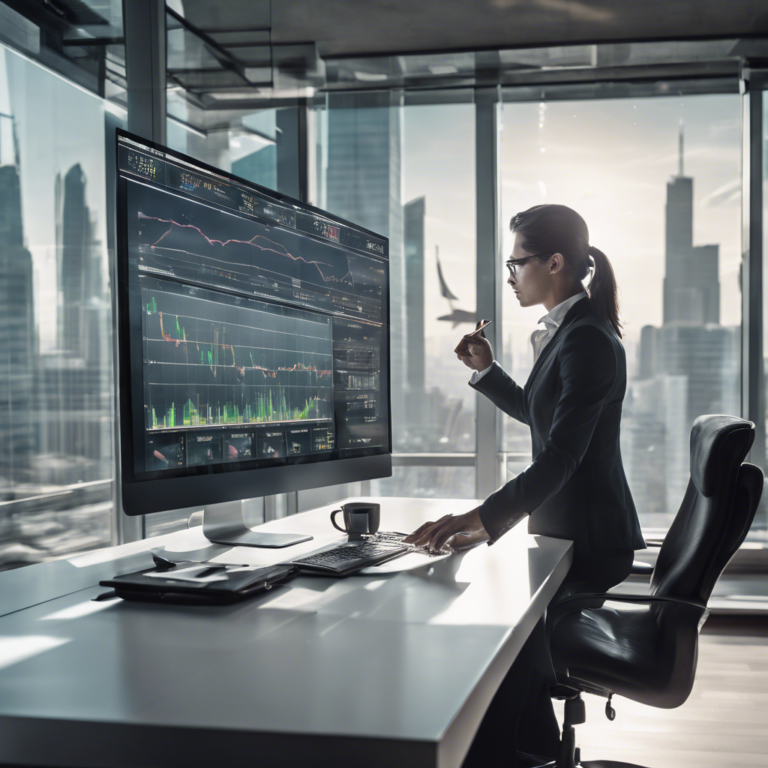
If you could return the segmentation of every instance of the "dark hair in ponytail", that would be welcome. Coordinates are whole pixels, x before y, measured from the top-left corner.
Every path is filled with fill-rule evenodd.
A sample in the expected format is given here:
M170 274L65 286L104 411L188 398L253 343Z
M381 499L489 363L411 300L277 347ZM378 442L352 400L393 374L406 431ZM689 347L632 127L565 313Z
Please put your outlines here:
M532 207L515 215L510 222L511 232L520 232L523 237L522 248L532 254L547 254L562 253L567 268L579 282L583 281L592 269L592 276L587 287L587 293L598 316L612 327L618 336L622 337L617 288L614 272L610 262L603 252L589 244L589 235L586 223L578 213L567 206L555 204L544 204Z

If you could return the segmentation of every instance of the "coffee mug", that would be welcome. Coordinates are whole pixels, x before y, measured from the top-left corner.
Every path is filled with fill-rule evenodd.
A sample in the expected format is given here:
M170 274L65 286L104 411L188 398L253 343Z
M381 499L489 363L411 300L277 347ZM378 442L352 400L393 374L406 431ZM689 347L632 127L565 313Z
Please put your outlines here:
M378 531L380 520L380 503L356 502L342 505L341 509L334 510L331 514L332 525L337 529L348 534L350 540L360 540L363 534L373 534ZM336 522L335 518L338 513L343 513L344 528L340 527Z

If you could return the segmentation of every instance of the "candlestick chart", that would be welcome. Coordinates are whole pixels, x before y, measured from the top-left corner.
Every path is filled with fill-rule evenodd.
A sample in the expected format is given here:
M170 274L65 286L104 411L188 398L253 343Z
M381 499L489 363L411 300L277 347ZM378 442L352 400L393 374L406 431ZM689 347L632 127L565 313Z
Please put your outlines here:
M333 418L333 343L331 318L322 315L189 287L147 277L142 284L142 327L145 405L145 426L148 431L212 425L239 425L328 420Z

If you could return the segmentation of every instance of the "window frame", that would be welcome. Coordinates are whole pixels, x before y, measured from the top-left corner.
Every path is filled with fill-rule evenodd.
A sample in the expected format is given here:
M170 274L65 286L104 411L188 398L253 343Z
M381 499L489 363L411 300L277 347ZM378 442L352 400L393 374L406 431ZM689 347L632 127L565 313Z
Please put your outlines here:
M742 97L743 204L742 335L741 377L742 383L742 416L755 422L758 431L750 459L765 467L765 400L762 359L762 129L762 92L768 88L767 72L741 65L737 76L695 62L685 67L683 78L679 65L653 66L653 77L644 79L638 69L624 74L613 68L606 71L595 69L592 77L583 72L577 82L569 71L548 71L546 82L538 82L540 77L510 85L462 86L448 89L400 86L403 106L420 104L475 103L477 278L476 305L496 321L487 334L492 343L499 341L502 315L501 288L504 282L501 261L499 134L501 107L508 101L549 101L567 98L590 99L693 94L740 93ZM401 466L467 466L474 462L477 498L484 498L503 482L508 454L502 451L502 420L490 401L478 394L476 404L476 442L474 454L393 454L393 464ZM314 120L309 118L297 141L298 174L301 179L314 179ZM158 107L165 113L164 76L153 85L163 91L137 120L150 120ZM158 22L155 43L165 54L164 24ZM297 499L290 493L280 505L291 511L298 509ZM315 95L319 106L324 102L322 90ZM360 490L365 493L369 483L361 483ZM768 566L768 546L764 560Z

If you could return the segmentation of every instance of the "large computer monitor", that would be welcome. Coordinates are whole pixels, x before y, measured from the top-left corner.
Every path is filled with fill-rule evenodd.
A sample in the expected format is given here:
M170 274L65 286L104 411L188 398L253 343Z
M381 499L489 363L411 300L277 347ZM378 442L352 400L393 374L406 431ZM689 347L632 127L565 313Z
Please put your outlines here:
M117 274L122 500L125 513L135 515L205 504L209 539L263 546L284 545L293 540L250 535L231 503L242 499L391 475L388 239L308 205L213 168L167 148L119 130L117 140Z

